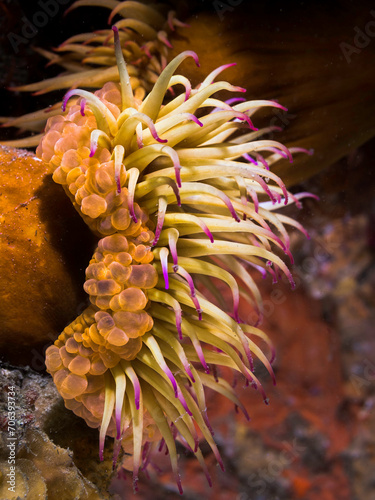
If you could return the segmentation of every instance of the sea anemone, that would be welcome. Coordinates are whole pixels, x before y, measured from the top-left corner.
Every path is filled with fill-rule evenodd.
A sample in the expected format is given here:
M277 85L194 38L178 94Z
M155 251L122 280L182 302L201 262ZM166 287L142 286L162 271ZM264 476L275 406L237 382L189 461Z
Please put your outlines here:
M74 89L67 93L63 102L63 111L71 97L78 99L65 115L51 117L37 151L38 156L50 165L55 182L61 184L86 223L100 239L86 272L85 289L92 303L59 337L46 352L46 365L67 407L85 420L90 427L100 428L99 451L102 458L106 435L115 438L114 463L121 447L133 454L133 476L136 489L139 468L145 466L145 445L150 451L167 446L178 487L182 492L177 467L176 439L196 455L210 481L199 445L198 428L211 447L219 463L223 467L206 413L205 388L210 388L227 397L248 416L230 384L216 374L216 367L224 366L238 372L268 401L254 370L255 362L263 363L272 378L273 349L266 334L257 327L263 314L260 293L248 270L249 265L272 276L275 282L283 272L293 286L292 274L277 252L285 253L291 259L286 226L302 227L291 218L271 211L309 194L292 195L269 167L283 157L292 161L292 152L303 152L300 148L289 149L274 140L261 140L275 126L257 130L250 119L256 111L267 106L285 109L278 102L259 100L251 102L237 96L223 101L213 95L219 91L244 92L241 88L214 79L231 64L222 66L209 74L195 90L184 76L174 74L182 61L190 57L198 64L197 54L187 50L170 62L161 73L150 93L143 100L134 95L120 45L118 30L114 27L115 50L120 83L107 83L96 93ZM222 280L232 291L232 304L218 304L208 298L216 292L210 278ZM241 295L258 315L256 324L247 324L239 316L238 306ZM165 104L167 89L178 84L185 90Z

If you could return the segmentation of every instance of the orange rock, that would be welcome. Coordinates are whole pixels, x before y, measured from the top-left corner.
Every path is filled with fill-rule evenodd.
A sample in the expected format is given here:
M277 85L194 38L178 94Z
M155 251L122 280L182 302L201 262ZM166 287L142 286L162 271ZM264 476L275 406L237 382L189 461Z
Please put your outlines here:
M41 369L43 365L43 347L49 345L70 321L74 319L86 306L86 297L82 288L84 280L84 271L90 258L94 245L94 238L73 208L63 189L52 181L47 165L26 151L0 147L0 337L0 351L3 358L11 363L22 364L29 363L35 369Z

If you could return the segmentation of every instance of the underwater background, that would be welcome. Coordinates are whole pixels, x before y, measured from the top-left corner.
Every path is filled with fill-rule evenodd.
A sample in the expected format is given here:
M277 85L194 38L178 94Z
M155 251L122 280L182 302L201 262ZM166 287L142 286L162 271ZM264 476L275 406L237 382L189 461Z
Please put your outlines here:
M221 472L209 447L201 446L214 483L210 489L198 464L181 446L179 462L185 498L230 500L317 499L365 500L375 498L375 307L374 289L375 281L375 118L375 11L370 2L316 2L308 6L303 3L264 2L262 6L241 0L229 2L169 2L190 26L172 40L175 53L189 48L196 51L206 72L222 63L238 62L228 80L247 88L249 98L275 98L288 107L288 114L272 116L274 123L286 129L276 135L281 142L315 149L315 155L288 165L281 165L278 171L293 192L308 191L320 196L320 201L304 200L302 210L290 206L283 212L299 219L312 237L308 240L298 232L291 233L291 250L296 262L292 270L297 285L294 291L282 280L276 284L254 272L253 276L262 293L265 309L262 327L276 347L275 371L277 382L275 388L260 366L257 373L271 402L266 407L257 393L238 382L236 392L250 414L250 422L235 412L232 404L215 393L207 393L208 413L227 472ZM160 454L148 477L141 474L138 494L133 496L131 475L112 475L112 446L106 448L104 462L98 462L98 432L65 408L44 366L43 353L62 329L82 311L87 303L82 289L84 270L96 243L59 188L46 178L32 158L0 150L0 297L12 297L13 310L0 304L1 398L0 498L13 499L5 484L8 453L7 391L16 386L17 462L20 470L17 482L23 489L20 498L155 499L181 499L169 468L168 457ZM22 33L25 18L30 20L41 8L38 2L0 1L0 116L18 116L46 106L60 98L64 92L36 96L7 89L54 76L59 70L52 65L45 69L45 61L32 47L52 48L73 34L107 26L100 8L83 7L63 18L66 3L25 43L8 35ZM14 211L12 222L22 228L22 209L26 209L33 175L38 175L40 203L32 219L47 228L50 238L43 263L36 263L27 238L16 250L17 263L11 262L5 223ZM1 141L19 137L13 128L0 130ZM40 285L32 287L32 270L36 265L39 273ZM248 315L247 303L240 302L240 315ZM189 67L191 80L197 84L197 75Z

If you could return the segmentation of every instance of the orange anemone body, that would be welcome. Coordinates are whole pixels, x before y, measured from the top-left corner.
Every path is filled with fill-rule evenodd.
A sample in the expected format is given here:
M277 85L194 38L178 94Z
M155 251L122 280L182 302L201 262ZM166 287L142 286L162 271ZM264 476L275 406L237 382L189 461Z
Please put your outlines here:
M128 191L125 186L118 193L115 178L115 167L109 149L99 147L94 158L90 157L90 135L97 127L96 120L90 108L82 112L79 104L72 106L66 116L55 116L48 121L46 133L37 150L37 154L53 168L53 180L62 185L78 211L93 232L104 237L98 241L98 246L86 271L86 280L84 288L92 304L84 313L65 329L53 346L46 350L46 366L67 406L86 421L89 426L97 428L101 424L104 406L104 373L124 360L133 360L141 348L143 335L152 329L153 321L145 309L148 303L147 290L155 287L159 276L151 263L154 259L150 245L155 235L148 227L151 223L146 213L134 202L133 207L135 218L130 215L128 205ZM122 101L118 85L109 83L95 93L107 108L117 117L120 113L118 106ZM113 435L113 421L106 434ZM119 182L124 184L126 176L123 172Z

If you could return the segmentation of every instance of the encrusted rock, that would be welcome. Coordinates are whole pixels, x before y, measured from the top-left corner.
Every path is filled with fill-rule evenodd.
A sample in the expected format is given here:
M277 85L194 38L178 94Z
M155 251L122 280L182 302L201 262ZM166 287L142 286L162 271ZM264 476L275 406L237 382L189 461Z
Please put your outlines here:
M90 244L93 240L89 231L71 206L62 189L53 182L47 165L26 151L0 147L0 294L1 298L0 307L1 326L0 333L0 352L5 359L15 364L29 363L37 370L43 363L41 355L42 347L54 341L62 329L86 306L85 295L82 289L83 273L92 250ZM72 245L71 241L85 241L85 245ZM17 349L13 346L17 338Z

